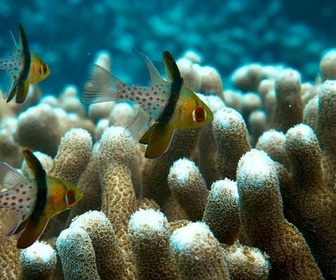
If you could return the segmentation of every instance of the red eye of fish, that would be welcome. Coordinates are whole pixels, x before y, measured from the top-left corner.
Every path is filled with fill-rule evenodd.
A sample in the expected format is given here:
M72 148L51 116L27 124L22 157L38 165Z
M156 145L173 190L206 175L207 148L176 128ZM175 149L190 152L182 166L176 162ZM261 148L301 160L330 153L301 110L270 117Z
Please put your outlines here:
M46 64L44 63L42 63L40 71L40 74L45 75L46 74L48 69Z
M193 120L197 123L199 123L203 122L206 118L206 112L203 107L197 107L192 113Z
M66 202L68 206L72 206L76 201L76 195L74 190L69 190L68 192L67 190L66 198Z

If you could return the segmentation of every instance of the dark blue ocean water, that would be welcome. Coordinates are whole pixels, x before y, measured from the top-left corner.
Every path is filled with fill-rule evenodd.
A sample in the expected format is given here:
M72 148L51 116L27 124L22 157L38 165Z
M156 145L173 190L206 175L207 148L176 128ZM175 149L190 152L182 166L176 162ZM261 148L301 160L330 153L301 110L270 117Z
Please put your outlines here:
M335 16L336 0L307 1L299 0L294 1L286 0L259 1L235 0L230 1L216 0L200 0L178 1L174 0L142 1L127 0L123 1L69 0L20 0L1 0L0 11L0 53L13 49L14 45L10 31L17 37L17 26L19 22L24 26L32 51L39 54L50 66L52 75L40 84L43 92L57 94L66 84L74 84L81 88L85 80L88 67L98 50L109 50L113 59L113 70L116 75L128 82L137 84L148 82L148 76L142 61L131 49L136 48L148 54L159 70L163 71L161 52L168 49L177 59L187 50L194 50L203 57L203 62L218 69L225 82L233 70L240 66L251 62L272 63L281 63L299 70L303 75L303 80L313 80L318 74L318 65L320 57L325 50L336 46Z

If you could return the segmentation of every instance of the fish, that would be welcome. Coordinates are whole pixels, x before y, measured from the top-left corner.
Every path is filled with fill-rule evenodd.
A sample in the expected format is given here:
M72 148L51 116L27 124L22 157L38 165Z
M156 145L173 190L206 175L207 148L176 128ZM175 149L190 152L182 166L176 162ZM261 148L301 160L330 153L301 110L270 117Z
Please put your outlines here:
M27 38L23 28L20 23L18 28L19 32L19 37L20 43L12 54L5 56L0 58L0 70L6 71L10 74L12 82L11 86L8 93L4 93L4 98L8 104L15 96L16 103L23 103L26 99L28 92L29 88L29 84L33 83L37 83L47 78L51 74L50 69L48 65L40 59L38 55L30 52Z
M156 158L168 151L175 129L184 129L197 128L209 124L213 121L213 114L210 108L189 88L183 84L183 78L173 57L168 51L163 51L162 55L166 73L167 80L161 76L150 59L143 52L135 51L142 57L149 72L151 82L149 86L142 86L128 85L104 68L96 64L92 65L88 80L81 96L81 102L88 105L93 103L111 101L130 101L139 105L137 116L126 128L124 135L128 137L137 134L142 127L146 129L139 140L140 143L147 145L145 153L145 157L151 159Z
M68 209L73 206L82 198L83 194L81 190L74 185L63 180L56 178L47 175L40 162L30 150L24 150L23 155L28 167L33 171L34 178L30 179L25 177L21 172L4 162L0 162L0 185L4 191L0 192L0 243L3 244L14 234L20 234L17 243L17 247L21 249L26 248L33 244L43 233L50 219L54 216Z

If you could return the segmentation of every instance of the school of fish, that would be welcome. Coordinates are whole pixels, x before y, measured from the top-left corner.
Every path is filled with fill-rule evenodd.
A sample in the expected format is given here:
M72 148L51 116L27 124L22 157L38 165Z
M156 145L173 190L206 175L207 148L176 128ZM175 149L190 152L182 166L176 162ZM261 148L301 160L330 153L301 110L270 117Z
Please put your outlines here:
M82 103L87 104L110 101L127 101L135 103L137 108L137 116L125 130L125 136L141 137L139 142L147 145L145 157L150 158L156 158L168 151L175 130L200 127L211 123L213 119L213 114L209 107L190 89L183 85L183 79L175 61L168 51L163 51L163 60L166 72L167 80L161 76L149 58L144 54L137 51L144 61L149 72L151 81L149 86L143 86L127 85L107 70L95 64L91 68L88 81L83 91L81 98ZM25 150L23 154L26 163L33 173L35 178L27 178L20 172L6 163L0 161L0 243L3 243L14 234L20 234L17 243L17 248L27 248L40 238L50 218L74 206L82 197L83 192L74 185L64 181L47 175L41 164L31 151ZM7 71L10 75L12 84L8 92L4 93L4 98L8 103L15 97L15 103L23 103L26 99L30 83L39 83L50 75L50 67L35 54L30 52L27 39L21 23L18 28L20 42L12 54L0 58L0 70Z

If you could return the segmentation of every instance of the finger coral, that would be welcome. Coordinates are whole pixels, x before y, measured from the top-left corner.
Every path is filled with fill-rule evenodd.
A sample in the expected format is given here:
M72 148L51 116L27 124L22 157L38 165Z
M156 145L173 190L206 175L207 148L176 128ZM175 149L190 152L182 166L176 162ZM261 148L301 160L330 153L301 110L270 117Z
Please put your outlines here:
M56 267L56 251L48 244L41 242L35 242L33 245L25 249L20 252L20 261L22 269L22 276L21 274L22 279L53 279L52 276L54 271Z
M242 157L239 162L237 172L237 181L240 203L240 215L243 228L252 246L262 249L270 256L271 267L270 274L270 279L322 279L321 273L303 236L295 226L291 224L284 218L277 171L273 162L264 152L256 150L251 150Z
M174 134L169 151L156 159L144 158L145 146L132 137L125 137L125 131L137 113L137 108L126 102L108 102L85 107L79 101L80 92L76 86L65 86L59 95L44 95L36 87L24 105L0 104L0 161L11 163L30 179L29 169L22 161L21 150L32 148L48 174L70 181L82 189L84 196L81 202L69 212L52 220L41 239L47 247L53 261L54 251L49 248L54 247L58 255L56 269L50 279L284 279L335 279L336 241L334 214L335 197L336 151L335 147L336 91L334 76L334 55L331 50L321 61L321 77L312 82L303 82L306 78L303 73L288 67L253 63L240 67L231 77L232 87L223 89L223 78L215 68L201 65L201 57L192 52L187 53L178 62L185 84L198 91L197 96L212 109L214 122L200 129L177 130ZM33 249L43 244L39 241L22 253L16 247L16 236L1 246L1 279L19 279L35 273L34 268L44 266L39 262L42 252ZM103 52L97 55L97 63L107 69L114 69L110 54ZM36 259L30 258L29 251Z
M145 210L140 209L131 216L128 229L132 250L134 256L139 280L162 279L177 279L178 277L175 262L169 248L170 228L167 218L161 213L152 209Z
M179 275L179 279L230 279L228 268L224 258L222 249L217 239L215 238L207 225L201 222L197 222L195 223L191 223L174 231L171 237L171 247L174 253L177 265Z
M136 198L131 179L131 166L134 159L135 149L135 145L132 138L126 138L123 134L124 128L113 126L105 130L100 140L99 155L100 176L102 187L102 210L114 226L117 241L120 247L125 252L125 257L131 268L133 264L131 253L130 243L127 236L128 227L128 223L132 213L136 211ZM135 277L135 270L130 268L129 273L130 273L129 278Z
M332 249L336 246L335 236L336 234L336 219L334 214L336 210L336 198L335 194L329 191L323 183L322 168L321 162L322 157L317 138L312 129L306 125L302 124L294 127L287 132L285 145L291 164L291 173L293 178L294 186L285 189L285 195L290 206L295 215L295 223L304 235L310 248L326 279L331 279L336 277L336 251Z
M125 259L122 251L117 243L114 228L103 212L95 211L89 211L75 218L71 223L70 228L81 228L87 232L91 241L95 252L97 268L100 279L123 279L127 278L127 267L125 264Z
M224 179L226 180L221 180L214 182L208 195L202 221L207 224L215 236L220 242L225 244L230 245L236 241L240 224L239 213L238 192L237 187L235 182L228 179Z
M208 190L206 186L205 182L200 173L198 168L194 163L187 159L180 159L175 162L170 169L168 176L168 185L173 195L188 215L189 220L195 221L201 219L203 214L208 194Z

